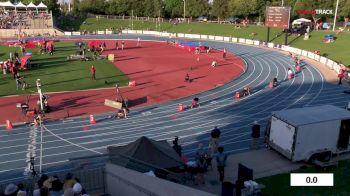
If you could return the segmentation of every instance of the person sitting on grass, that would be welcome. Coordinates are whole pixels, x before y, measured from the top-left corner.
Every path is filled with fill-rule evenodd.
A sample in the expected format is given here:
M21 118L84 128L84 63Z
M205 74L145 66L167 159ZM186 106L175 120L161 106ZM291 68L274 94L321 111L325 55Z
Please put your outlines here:
M192 101L191 106L191 108L195 108L200 106L199 102L199 98L195 97Z

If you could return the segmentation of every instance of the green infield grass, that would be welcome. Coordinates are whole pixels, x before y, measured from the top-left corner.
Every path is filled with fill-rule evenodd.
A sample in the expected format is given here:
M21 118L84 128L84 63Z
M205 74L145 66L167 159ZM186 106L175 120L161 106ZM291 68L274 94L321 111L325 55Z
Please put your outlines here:
M121 85L127 84L127 77L110 62L106 59L89 61L82 61L78 60L72 61L67 61L67 56L74 54L77 50L77 48L73 42L58 42L54 44L55 46L55 51L54 55L44 54L39 54L39 49L31 49L27 51L33 54L31 58L32 70L20 70L20 74L25 82L30 85L27 90L16 90L16 83L11 74L3 75L1 71L0 82L0 96L22 94L26 94L30 92L36 91L36 79L40 79L42 83L42 88L43 92L71 91L78 90L99 88L108 87L112 87L117 83ZM0 46L0 61L3 61L9 58L9 52L19 51L19 48ZM96 70L96 80L90 80L90 69L93 64ZM87 54L87 56L91 56L94 54Z

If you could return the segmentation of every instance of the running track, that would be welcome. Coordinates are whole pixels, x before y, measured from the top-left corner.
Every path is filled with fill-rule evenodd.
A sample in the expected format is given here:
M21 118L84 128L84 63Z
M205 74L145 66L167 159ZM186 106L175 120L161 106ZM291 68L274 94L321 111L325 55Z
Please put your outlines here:
M55 169L51 167L68 163L68 158L78 157L101 154L106 152L106 147L110 145L123 145L135 140L141 136L145 136L158 140L166 139L170 141L176 136L180 137L181 144L184 148L183 152L191 158L200 142L207 146L210 132L214 126L219 126L222 132L220 145L224 146L226 152L235 153L248 150L250 143L250 126L254 120L258 120L262 126L263 131L268 118L272 111L281 110L289 108L330 104L344 108L349 100L349 95L343 93L344 88L327 83L321 73L311 65L304 64L302 71L293 80L287 80L287 67L293 67L293 63L289 57L280 53L265 49L229 43L213 42L202 42L212 47L219 48L225 47L243 59L247 65L247 70L241 77L215 89L199 94L202 107L178 113L176 109L179 103L190 104L192 98L186 98L158 105L150 106L132 110L128 119L117 120L108 118L108 114L97 117L98 124L90 125L87 118L80 118L69 121L58 121L45 124L44 129L43 157L44 169L49 172ZM0 129L0 180L21 176L26 165L25 158L27 151L30 127L18 127L13 134L8 135L4 129ZM232 100L233 92L240 90L247 85L253 87L254 94L239 101ZM276 77L283 82L278 88L272 90L267 88L267 83ZM120 39L125 38L134 39L138 36L128 35L108 37ZM145 36L141 39L166 40L165 38L160 38ZM39 139L37 139L37 156L39 155ZM36 164L40 161L36 158Z

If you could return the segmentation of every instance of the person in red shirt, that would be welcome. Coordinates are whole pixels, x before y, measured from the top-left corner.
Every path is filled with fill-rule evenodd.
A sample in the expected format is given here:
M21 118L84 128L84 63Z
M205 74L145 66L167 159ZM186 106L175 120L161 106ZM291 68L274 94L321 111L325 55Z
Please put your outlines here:
M95 70L94 66L91 66L91 79L96 80L95 74L96 72L96 68Z

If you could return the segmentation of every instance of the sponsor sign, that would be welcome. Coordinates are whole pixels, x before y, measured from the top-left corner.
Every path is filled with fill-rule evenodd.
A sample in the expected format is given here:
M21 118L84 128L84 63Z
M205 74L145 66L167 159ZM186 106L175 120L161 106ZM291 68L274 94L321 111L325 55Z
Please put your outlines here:
M333 15L333 10L329 9L312 9L308 10L297 10L296 12L301 15L309 15L307 14L314 15Z

